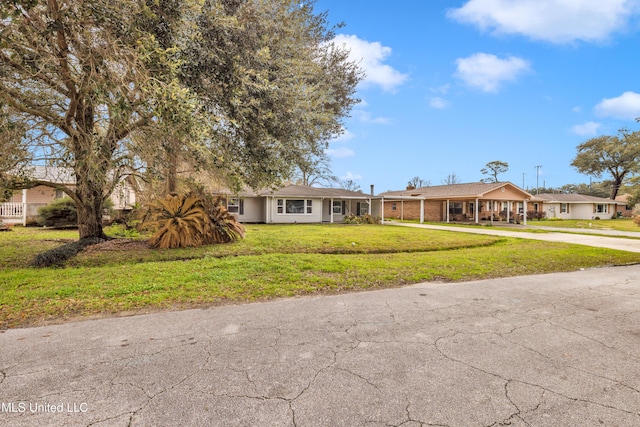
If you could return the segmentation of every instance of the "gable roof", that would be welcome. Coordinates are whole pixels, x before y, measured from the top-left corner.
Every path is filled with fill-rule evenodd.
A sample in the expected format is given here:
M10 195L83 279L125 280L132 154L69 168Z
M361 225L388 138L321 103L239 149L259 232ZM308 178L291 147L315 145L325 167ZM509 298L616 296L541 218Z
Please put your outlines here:
M610 199L593 196L574 193L566 194L557 194L545 193L536 195L532 201L541 201L547 203L572 203L570 204L585 203L610 204L624 205L625 201L618 201Z
M509 182L500 182L492 183L477 182L473 183L455 184L423 187L409 190L393 191L386 192L378 195L384 197L409 197L430 199L449 198L481 198L489 192L494 191L503 187L508 186L520 192L528 198L534 197L532 195Z
M76 180L71 169L51 166L33 165L25 168L24 171L30 179L42 181L47 181L56 184L75 184Z
M253 191L246 189L235 195L242 197L264 197L268 196L279 197L320 198L353 199L369 199L371 196L360 191L356 191L334 188L325 188L296 185L290 185L277 189L268 189ZM220 191L223 193L232 194L230 191Z

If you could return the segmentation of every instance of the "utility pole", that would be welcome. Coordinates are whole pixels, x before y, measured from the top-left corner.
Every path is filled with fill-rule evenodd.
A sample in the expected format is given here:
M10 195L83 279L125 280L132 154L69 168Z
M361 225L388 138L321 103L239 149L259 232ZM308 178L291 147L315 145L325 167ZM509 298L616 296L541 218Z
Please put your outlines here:
M525 187L525 177L526 173L522 173L523 178L522 179L522 187L521 187L524 191Z
M538 165L533 167L536 168L536 195L540 194L539 193L539 169L542 168L542 165Z

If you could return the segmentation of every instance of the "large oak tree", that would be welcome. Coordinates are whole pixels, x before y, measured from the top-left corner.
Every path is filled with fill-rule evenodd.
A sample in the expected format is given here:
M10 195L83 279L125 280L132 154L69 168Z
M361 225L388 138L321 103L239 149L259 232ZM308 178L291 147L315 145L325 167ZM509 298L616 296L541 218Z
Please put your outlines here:
M326 27L325 15L314 13L312 3L289 0L120 0L87 0L80 2L57 0L16 0L0 3L0 105L5 123L19 123L11 137L0 139L15 151L16 163L0 170L0 177L16 176L20 165L35 163L71 168L77 185L62 189L77 203L80 237L102 237L102 205L122 176L143 172L174 180L176 164L186 162L208 170L217 170L236 185L260 186L279 183L290 175L300 158L320 153L328 139L342 130L342 120L356 100L352 97L361 74L356 65L347 61L347 52L330 43L332 33ZM59 185L31 180L22 185Z
M599 178L605 173L612 175L613 181L610 192L610 198L614 200L624 180L630 174L640 172L640 131L633 132L627 129L623 129L615 136L600 136L588 140L577 146L577 154L571 164L580 172Z

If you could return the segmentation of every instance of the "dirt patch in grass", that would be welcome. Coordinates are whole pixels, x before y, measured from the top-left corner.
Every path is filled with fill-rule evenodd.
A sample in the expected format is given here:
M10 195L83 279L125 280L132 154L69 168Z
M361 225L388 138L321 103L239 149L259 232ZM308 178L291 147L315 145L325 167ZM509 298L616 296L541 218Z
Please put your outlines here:
M123 238L124 239L114 239L86 247L82 252L88 253L122 251L132 251L148 249L150 248L148 241Z

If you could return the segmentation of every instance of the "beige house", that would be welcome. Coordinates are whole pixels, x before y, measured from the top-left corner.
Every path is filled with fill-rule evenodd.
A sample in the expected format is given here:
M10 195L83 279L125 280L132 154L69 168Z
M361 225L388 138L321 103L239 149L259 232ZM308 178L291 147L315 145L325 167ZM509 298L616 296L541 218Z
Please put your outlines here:
M540 194L535 196L531 202L535 208L540 210L545 213L545 218L574 219L610 219L616 216L625 208L626 202L586 195L578 194Z
M289 185L280 189L255 191L245 190L238 193L232 193L227 190L221 190L214 193L224 198L229 211L237 215L240 222L248 223L342 223L344 217L351 214L359 216L370 214L376 216L380 216L380 206L379 199L358 191L330 188L323 188L295 185Z
M39 207L44 206L53 201L68 196L61 190L43 185L39 185L32 188L16 191L8 201L0 204L0 221L9 224L21 224L25 225L35 223ZM70 170L62 168L42 166L34 166L30 172L32 179L54 183L70 187L75 187L75 179ZM117 185L110 197L115 211L126 211L132 209L136 202L136 193L134 187L130 181L124 179Z
M526 213L529 208L528 203L533 196L509 182L488 183L479 182L473 183L423 187L415 189L411 188L400 191L391 191L380 194L384 218L389 218L405 220L434 221L461 221L472 222L501 220L508 221L526 221Z

